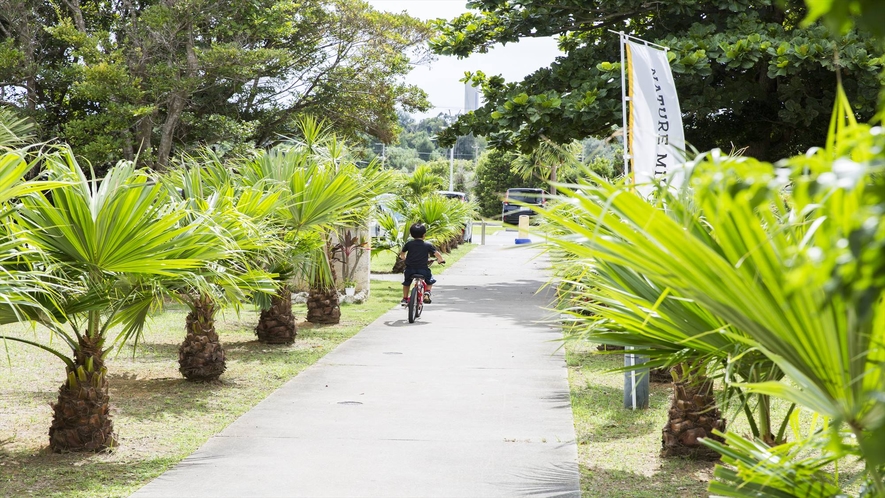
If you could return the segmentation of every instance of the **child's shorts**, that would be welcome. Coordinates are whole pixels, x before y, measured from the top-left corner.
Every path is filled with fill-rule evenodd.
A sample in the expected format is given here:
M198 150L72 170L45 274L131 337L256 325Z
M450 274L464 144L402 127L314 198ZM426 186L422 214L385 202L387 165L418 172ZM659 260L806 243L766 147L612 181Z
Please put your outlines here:
M404 277L403 286L408 286L411 284L413 276L417 274L423 276L426 283L431 285L437 282L432 276L432 274L429 268L411 268L407 267L404 271Z

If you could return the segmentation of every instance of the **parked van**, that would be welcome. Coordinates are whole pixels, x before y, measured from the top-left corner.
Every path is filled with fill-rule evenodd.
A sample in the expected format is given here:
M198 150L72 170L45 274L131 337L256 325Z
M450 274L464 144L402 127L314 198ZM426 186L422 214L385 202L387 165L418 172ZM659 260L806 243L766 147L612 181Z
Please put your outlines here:
M527 205L532 205L543 206L546 202L544 198L545 190L537 188L512 188L507 190L503 201L502 214L502 222L510 224L518 224L521 215L535 216L537 213Z

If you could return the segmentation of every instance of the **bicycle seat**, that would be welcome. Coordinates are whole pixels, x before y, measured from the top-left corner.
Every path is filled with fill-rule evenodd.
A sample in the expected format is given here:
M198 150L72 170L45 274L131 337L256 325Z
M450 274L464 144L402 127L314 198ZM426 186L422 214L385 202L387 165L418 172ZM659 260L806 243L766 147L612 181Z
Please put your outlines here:
M423 275L419 274L414 274L409 278L413 279L417 278L423 280L424 280L425 277Z

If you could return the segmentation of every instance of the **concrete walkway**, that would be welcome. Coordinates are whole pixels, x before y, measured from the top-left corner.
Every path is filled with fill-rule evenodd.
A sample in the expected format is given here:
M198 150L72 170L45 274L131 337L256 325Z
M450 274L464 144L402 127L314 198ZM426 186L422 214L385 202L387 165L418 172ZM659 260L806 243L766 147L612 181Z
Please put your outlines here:
M543 307L551 301L547 293L535 293L547 279L546 261L531 250L512 250L515 232L499 232L447 270L434 290L434 304L425 307L424 314L415 324L408 324L405 310L397 306L257 405L181 463L138 491L133 497L449 497L580 496L576 446L564 358L558 340L562 334Z

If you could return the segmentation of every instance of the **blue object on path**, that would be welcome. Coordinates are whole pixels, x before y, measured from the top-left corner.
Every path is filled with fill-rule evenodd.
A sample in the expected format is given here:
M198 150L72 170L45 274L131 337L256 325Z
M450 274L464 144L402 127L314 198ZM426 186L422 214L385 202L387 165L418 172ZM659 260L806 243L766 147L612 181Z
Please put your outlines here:
M515 244L519 245L520 244L527 244L531 243L531 239L526 238L524 239L520 238L516 238L515 240Z

